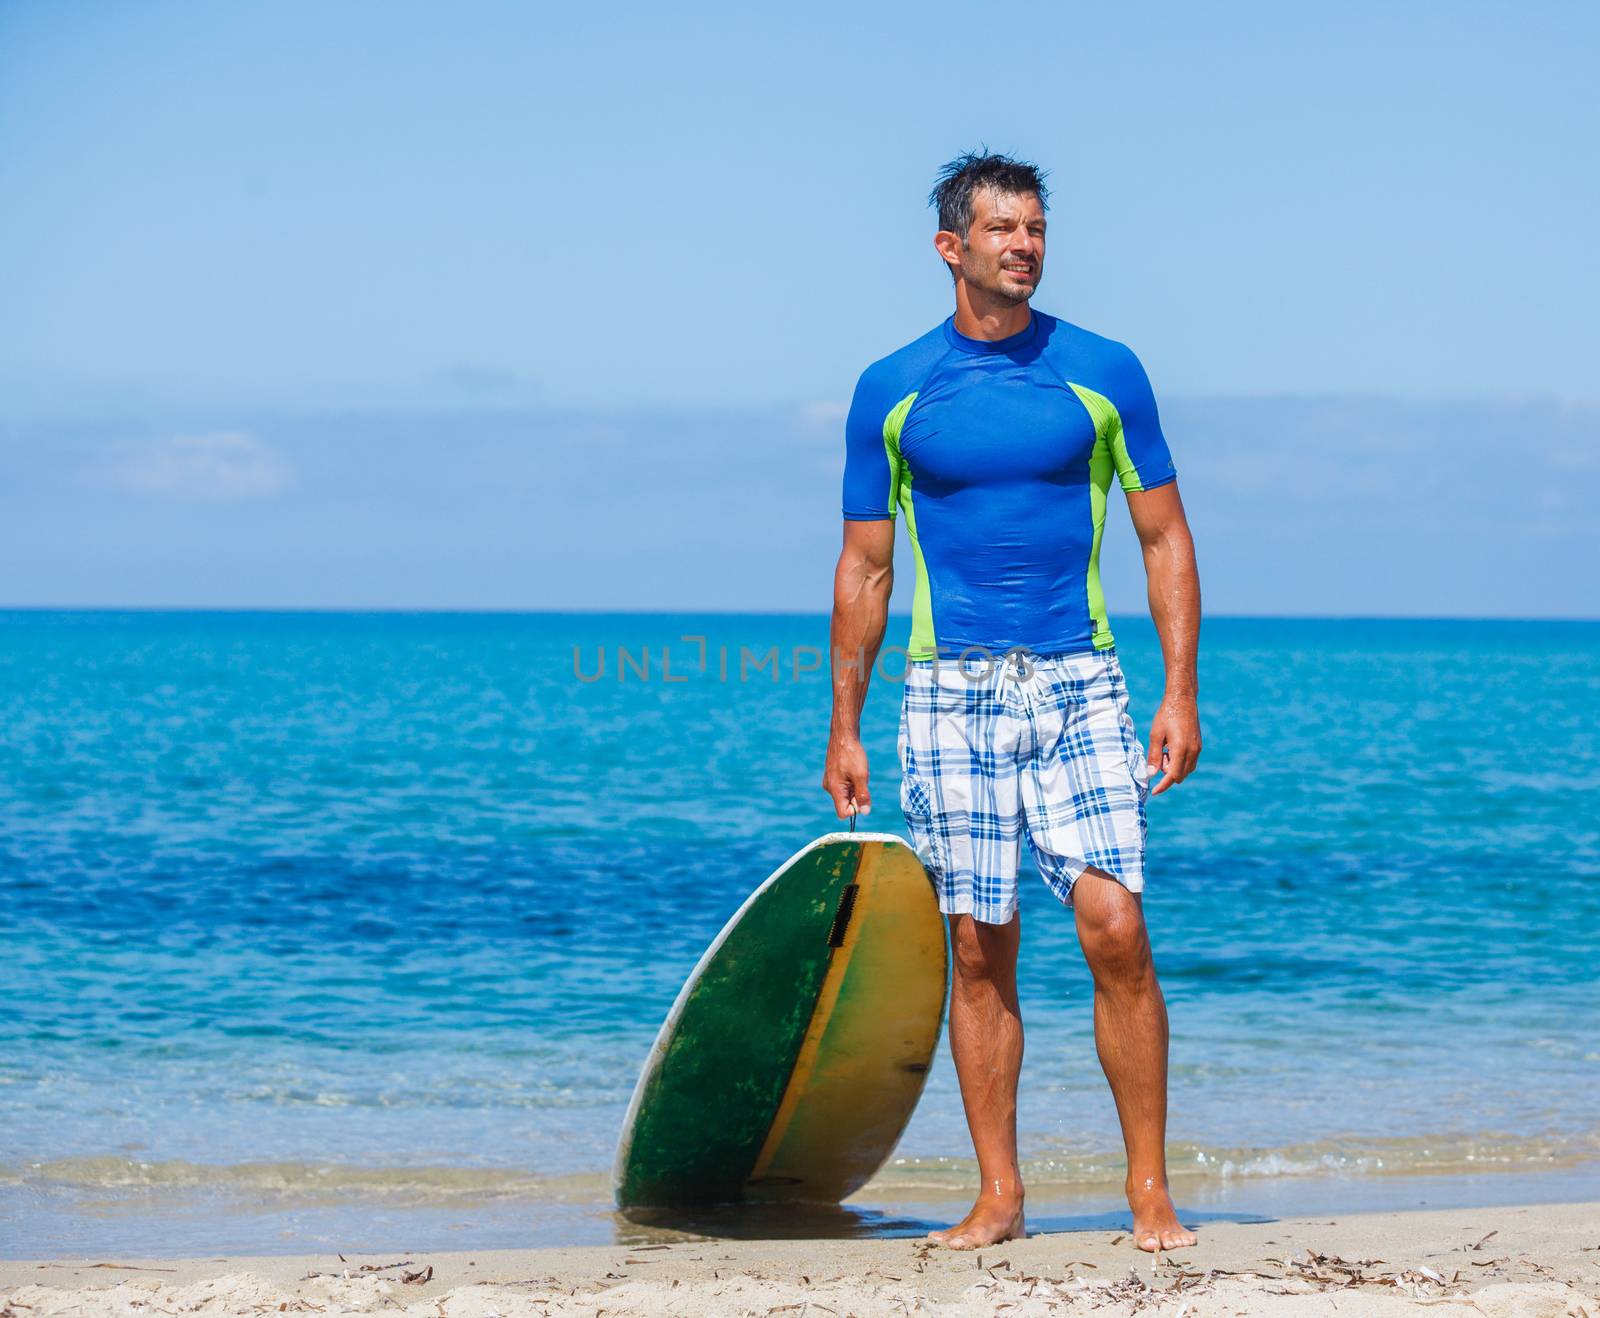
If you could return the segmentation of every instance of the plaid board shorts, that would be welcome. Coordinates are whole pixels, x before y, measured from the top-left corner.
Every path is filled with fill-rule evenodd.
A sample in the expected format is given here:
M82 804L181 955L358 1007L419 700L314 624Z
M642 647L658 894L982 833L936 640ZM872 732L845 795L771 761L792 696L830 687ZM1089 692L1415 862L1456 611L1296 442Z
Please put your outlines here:
M1114 649L1047 658L1021 652L1001 657L914 661L907 665L898 744L902 771L901 802L916 850L934 878L942 912L970 914L983 923L1007 924L1017 910L1021 835L1026 832L1039 872L1052 892L1070 907L1072 886L1089 865L1106 872L1132 892L1142 892L1148 788L1146 757L1129 715L1126 684Z

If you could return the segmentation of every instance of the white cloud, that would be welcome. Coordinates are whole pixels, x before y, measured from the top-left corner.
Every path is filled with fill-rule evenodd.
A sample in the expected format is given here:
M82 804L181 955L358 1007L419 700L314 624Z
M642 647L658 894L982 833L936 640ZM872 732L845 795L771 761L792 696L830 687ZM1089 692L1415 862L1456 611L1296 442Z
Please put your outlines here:
M819 444L831 449L842 446L845 420L849 409L848 403L832 401L815 401L795 406L789 414L789 427L794 435L806 444Z
M142 494L196 501L245 501L271 499L291 486L295 473L287 458L275 448L249 435L236 432L216 432L202 435L178 436L137 446L112 469L112 478L124 488Z
M474 397L500 396L522 392L526 382L523 376L514 370L478 363L465 362L454 365L443 372L446 382L454 389Z
M800 409L801 417L809 423L817 426L842 425L850 408L848 402L832 401L815 401L804 405Z

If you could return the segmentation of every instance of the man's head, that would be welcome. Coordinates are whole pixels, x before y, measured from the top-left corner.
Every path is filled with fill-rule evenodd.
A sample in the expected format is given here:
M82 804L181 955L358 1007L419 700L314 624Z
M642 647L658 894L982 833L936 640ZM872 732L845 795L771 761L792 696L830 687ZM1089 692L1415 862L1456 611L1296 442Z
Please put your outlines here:
M1032 296L1042 276L1045 245L1045 213L1048 195L1042 172L1031 163L988 152L966 154L946 164L928 201L938 212L939 229L934 244L956 280L965 280L969 289L1012 304L1025 302Z

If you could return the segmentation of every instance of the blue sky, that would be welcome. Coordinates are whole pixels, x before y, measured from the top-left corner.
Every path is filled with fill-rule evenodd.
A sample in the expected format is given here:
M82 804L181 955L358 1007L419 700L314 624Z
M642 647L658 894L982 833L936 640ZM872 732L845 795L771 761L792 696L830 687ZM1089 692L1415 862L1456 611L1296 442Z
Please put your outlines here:
M944 314L949 294L930 249L925 193L939 163L980 140L1036 157L1055 177L1053 248L1040 304L1133 343L1167 393L1378 392L1422 396L1521 391L1596 398L1599 172L1585 165L1600 134L1593 70L1600 13L1591 5L1053 4L1016 11L971 4L696 5L49 3L12 0L0 10L0 281L7 291L0 385L16 405L73 410L89 402L383 405L494 396L557 406L741 405L839 398L862 366Z
M13 602L191 603L195 559L257 555L259 570L218 583L205 602L563 604L568 591L531 587L525 565L546 551L536 519L521 524L530 546L423 586L363 575L356 565L427 552L395 510L444 489L457 445L529 483L528 508L575 472L569 447L599 415L629 440L570 498L597 520L640 449L676 435L684 457L653 475L660 498L608 533L619 560L666 552L687 605L808 607L815 591L773 587L770 571L716 572L738 541L717 536L716 509L739 501L740 424L808 430L802 511L834 538L831 429L861 367L947 314L949 286L932 253L925 191L943 159L980 142L1032 156L1053 171L1052 248L1038 305L1135 345L1172 417L1198 428L1171 436L1186 487L1268 527L1279 514L1203 465L1248 431L1296 500L1326 493L1328 517L1361 523L1372 503L1322 478L1344 460L1334 428L1305 432L1307 399L1328 399L1346 433L1374 434L1398 488L1442 461L1451 516L1388 554L1476 553L1482 513L1520 473L1535 483L1559 439L1562 487L1534 491L1517 514L1594 488L1600 173L1588 165L1600 128L1592 66L1600 12L1582 5L1084 5L538 6L527 4L57 4L14 0L0 6L0 466L6 478L0 548ZM1600 612L1574 561L1591 546L1570 511L1551 513L1511 556L1548 554L1545 612ZM384 463L384 434L405 436L382 545L340 536L339 498L371 501L362 463ZM1207 591L1239 611L1275 611L1280 596L1218 553ZM1355 569L1307 562L1293 612L1345 609ZM1378 575L1363 588L1378 612L1434 611L1439 593ZM597 569L586 592L603 606L648 603ZM433 543L478 517L478 504L440 502ZM1464 467L1427 437L1474 424ZM325 571L297 576L282 549L319 544ZM1242 432L1214 408L1220 398L1257 404ZM1485 426L1507 426L1498 463ZM64 558L42 561L52 526Z

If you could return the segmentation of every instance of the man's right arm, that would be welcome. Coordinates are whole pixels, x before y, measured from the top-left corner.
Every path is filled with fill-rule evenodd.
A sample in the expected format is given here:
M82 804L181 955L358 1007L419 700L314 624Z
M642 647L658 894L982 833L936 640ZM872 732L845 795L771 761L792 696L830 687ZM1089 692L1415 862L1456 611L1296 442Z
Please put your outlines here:
M879 520L845 520L843 546L836 569L830 638L833 702L823 786L831 797L838 817L870 813L871 803L867 758L860 739L860 714L865 701L869 679L883 639L893 578L894 521L886 517Z

